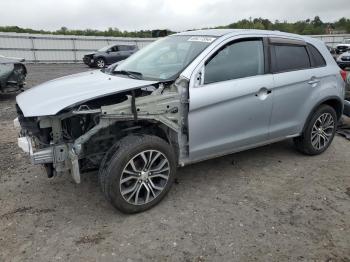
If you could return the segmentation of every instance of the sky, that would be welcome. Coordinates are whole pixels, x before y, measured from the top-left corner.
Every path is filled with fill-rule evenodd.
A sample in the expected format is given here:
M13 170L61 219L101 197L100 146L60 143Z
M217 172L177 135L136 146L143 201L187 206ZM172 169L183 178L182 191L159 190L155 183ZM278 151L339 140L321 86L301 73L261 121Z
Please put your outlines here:
M320 16L323 21L330 22L335 21L342 17L350 18L350 0L239 0L118 0L0 0L0 26L13 25L28 28L50 30L56 30L64 26L70 29L83 29L87 28L105 30L111 27L131 31L145 29L169 29L175 31L179 31L224 25L246 18L246 19L258 17L268 18L272 21L279 20L292 22Z

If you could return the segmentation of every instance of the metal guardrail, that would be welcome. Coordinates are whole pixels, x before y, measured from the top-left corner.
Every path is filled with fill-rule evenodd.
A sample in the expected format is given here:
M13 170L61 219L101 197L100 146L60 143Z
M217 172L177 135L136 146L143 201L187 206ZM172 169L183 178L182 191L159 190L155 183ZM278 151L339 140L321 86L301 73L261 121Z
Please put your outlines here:
M142 48L156 39L152 38L134 38L112 37L77 36L69 35L48 35L38 34L16 33L8 33L0 32L0 55L3 55L13 57L21 57L25 58L27 62L40 63L81 63L83 55L89 52L92 52L104 46L112 44L134 44L141 48ZM350 39L350 34L343 34L341 35L313 35L312 37L323 40L326 44L334 47L337 44L342 43L346 39Z

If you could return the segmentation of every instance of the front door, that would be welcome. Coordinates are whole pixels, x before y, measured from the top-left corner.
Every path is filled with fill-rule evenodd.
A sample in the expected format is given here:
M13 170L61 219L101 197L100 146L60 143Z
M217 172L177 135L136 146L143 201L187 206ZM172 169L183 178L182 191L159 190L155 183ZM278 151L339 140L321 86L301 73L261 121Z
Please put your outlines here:
M265 142L268 138L269 132L269 124L272 108L272 101L271 90L273 86L273 75L265 74L264 51L262 39L246 39L225 44L207 60L204 67L204 82L198 87L190 88L190 106L188 119L189 125L189 144L190 160L194 161L236 151Z
M119 49L119 46L114 46L110 48L106 56L106 60L108 64L111 64L117 62L124 59L122 58L121 53Z

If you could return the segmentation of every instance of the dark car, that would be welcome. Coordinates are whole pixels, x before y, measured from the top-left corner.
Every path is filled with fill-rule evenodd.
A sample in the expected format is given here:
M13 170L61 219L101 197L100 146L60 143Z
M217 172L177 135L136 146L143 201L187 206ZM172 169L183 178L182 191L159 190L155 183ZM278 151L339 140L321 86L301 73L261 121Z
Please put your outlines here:
M125 45L116 44L104 47L93 53L88 54L83 57L83 62L90 67L94 67L103 68L107 65L112 64L119 61L124 60L137 51L138 51L138 47L135 45Z
M20 58L10 58L2 56L0 56L0 94L11 93L19 91L24 87L25 82L25 78L27 74L27 70L25 66L22 62L24 62L24 59Z

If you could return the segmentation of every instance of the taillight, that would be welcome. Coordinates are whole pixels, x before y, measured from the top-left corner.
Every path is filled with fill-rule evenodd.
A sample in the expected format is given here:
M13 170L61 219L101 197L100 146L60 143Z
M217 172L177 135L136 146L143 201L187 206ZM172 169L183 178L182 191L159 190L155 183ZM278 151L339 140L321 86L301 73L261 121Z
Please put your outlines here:
M340 73L343 80L346 81L347 73L345 70L341 70Z

